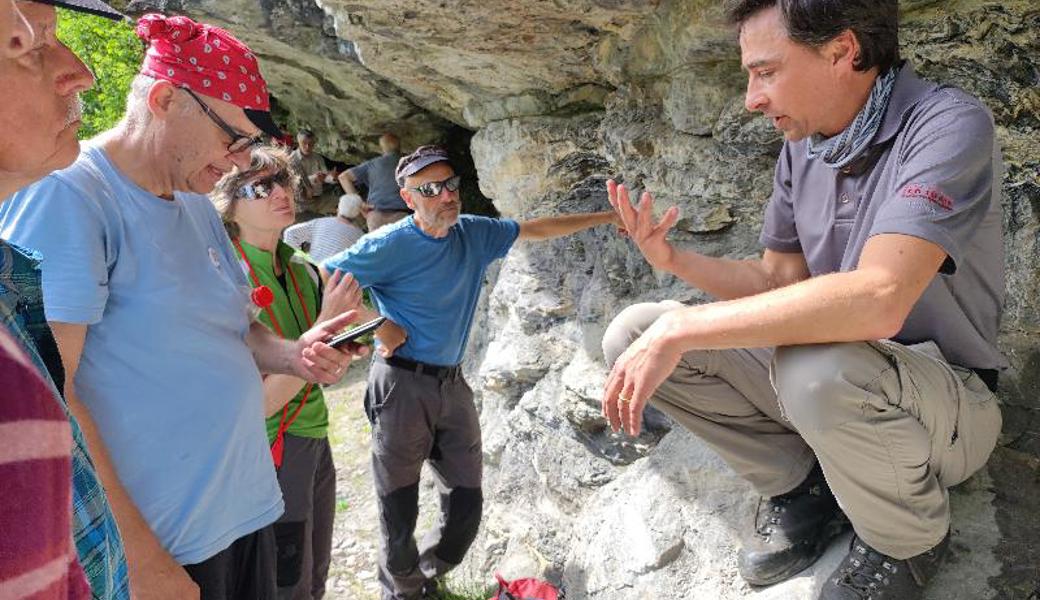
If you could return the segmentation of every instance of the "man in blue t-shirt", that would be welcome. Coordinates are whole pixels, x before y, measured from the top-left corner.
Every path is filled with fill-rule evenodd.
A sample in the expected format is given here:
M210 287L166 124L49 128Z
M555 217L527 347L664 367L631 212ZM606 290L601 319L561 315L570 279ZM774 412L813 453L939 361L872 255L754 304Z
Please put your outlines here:
M254 54L226 31L179 16L168 18L156 14L142 16L135 31L150 46L140 72L133 82L125 117L115 128L90 141L72 165L17 193L0 207L0 236L40 252L46 315L60 353L69 408L81 427L125 543L131 597L152 600L275 600L275 522L284 510L264 426L261 372L281 373L327 384L339 380L351 357L321 342L351 319L350 312L315 326L295 341L282 340L252 317L251 286L243 274L216 210L205 195L227 171L249 164L250 148L258 143L260 129L277 134L269 113L269 98ZM67 80L72 91L74 74L55 69L49 79ZM57 53L53 61L62 66L72 59ZM76 81L90 77L83 67ZM52 37L47 46L61 47Z
M365 406L372 427L373 471L381 515L382 535L380 574L384 600L414 600L435 586L434 579L460 563L478 531L482 508L482 456L480 427L472 392L459 370L485 272L490 263L505 256L516 240L543 240L567 235L598 225L618 222L614 211L536 219L522 223L460 214L459 181L444 149L425 145L401 160L395 171L401 198L415 214L361 239L351 248L325 262L327 267L351 273L363 287L370 289L380 312L405 329L408 338L390 357L376 356L370 371ZM442 495L440 520L418 549L413 536L418 510L419 469L429 460Z

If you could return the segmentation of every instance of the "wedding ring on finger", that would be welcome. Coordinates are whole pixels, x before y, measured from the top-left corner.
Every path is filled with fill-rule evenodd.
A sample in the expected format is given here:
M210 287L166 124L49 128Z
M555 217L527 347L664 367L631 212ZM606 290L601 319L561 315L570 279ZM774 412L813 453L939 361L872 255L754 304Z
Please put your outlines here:
M619 402L623 404L628 404L630 401L630 399L624 396L619 394L618 397Z

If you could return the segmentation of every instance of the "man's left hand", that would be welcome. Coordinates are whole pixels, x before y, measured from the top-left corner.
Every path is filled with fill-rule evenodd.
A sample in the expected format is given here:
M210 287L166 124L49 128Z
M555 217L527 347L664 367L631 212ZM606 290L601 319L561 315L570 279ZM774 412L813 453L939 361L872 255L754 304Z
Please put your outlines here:
M660 318L622 353L608 376L602 401L603 413L615 433L622 428L630 435L637 436L641 429L643 411L650 398L663 381L674 371L681 357L681 353L669 347L663 336L669 329L665 315Z
M328 384L336 383L342 378L354 357L361 357L366 355L368 351L367 347L351 342L337 349L325 343L329 338L342 330L349 324L357 320L357 311L350 310L328 320L320 322L301 335L296 342L296 355L293 361L293 368L295 375L309 382Z

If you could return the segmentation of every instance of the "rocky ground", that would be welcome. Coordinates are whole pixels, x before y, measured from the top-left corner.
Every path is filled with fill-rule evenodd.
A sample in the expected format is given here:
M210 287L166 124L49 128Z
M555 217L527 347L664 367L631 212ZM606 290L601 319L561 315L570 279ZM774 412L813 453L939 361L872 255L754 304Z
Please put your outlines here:
M952 492L955 523L951 558L928 595L928 600L1025 600L1040 562L1040 460L1009 450L998 450L987 469ZM368 424L361 408L367 363L355 365L347 379L327 392L332 422L330 432L337 468L337 508L332 565L326 597L332 600L379 600L376 568L378 521L368 465ZM688 599L706 599L701 583L729 582L712 600L751 598L762 600L811 600L826 576L840 560L848 543L847 536L836 540L819 564L788 583L756 591L741 583L735 572L733 539L720 539L719 534L739 527L742 513L752 505L751 493L746 494L748 502L737 506L713 505L714 500L730 496L734 489L700 490L709 518L701 518L701 531L691 531L676 518L672 524L661 523L646 535L666 539L672 530L681 546L699 543L710 547L715 559L700 566L725 571L720 573L690 573ZM662 477L687 490L707 484L736 489L743 485L729 476L709 482L677 481L685 476L652 456L634 463L605 491L617 497L616 514L603 513L585 523L588 545L598 544L606 530L624 529L641 502L638 493L647 477ZM695 438L674 430L663 438L658 454L685 456L714 470L718 463ZM643 599L659 598L652 584L635 572L632 580L644 582L627 589L582 590L577 597ZM473 591L488 581L490 574L461 573L451 583L456 589L467 590L466 598L482 597ZM605 577L598 570L630 568L610 561L598 564L578 559L587 569L586 578L590 584ZM630 549L620 554L638 560L642 545L656 546L661 543L634 530ZM423 505L428 508L435 505L431 485L425 485ZM428 509L420 516L420 529L427 527L434 517ZM604 552L589 548L591 556ZM1018 569L1007 569L1009 561Z

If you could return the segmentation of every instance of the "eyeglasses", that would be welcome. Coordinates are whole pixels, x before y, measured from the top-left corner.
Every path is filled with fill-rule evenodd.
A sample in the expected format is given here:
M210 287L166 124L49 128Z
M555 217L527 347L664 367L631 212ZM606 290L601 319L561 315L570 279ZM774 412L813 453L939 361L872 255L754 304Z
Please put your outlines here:
M462 176L456 175L442 181L435 181L427 182L415 187L405 188L417 192L422 196L427 198L431 198L439 196L444 188L451 192L455 192L459 190Z
M263 137L259 133L257 136L251 137L244 135L233 128L222 119L188 87L182 87L199 105L210 120L229 136L233 139L227 147L228 154L236 154L250 148L258 146L263 143Z
M254 181L243 185L239 189L236 197L252 200L269 198L273 191L276 185L286 189L290 188L291 178L289 173L284 171Z

